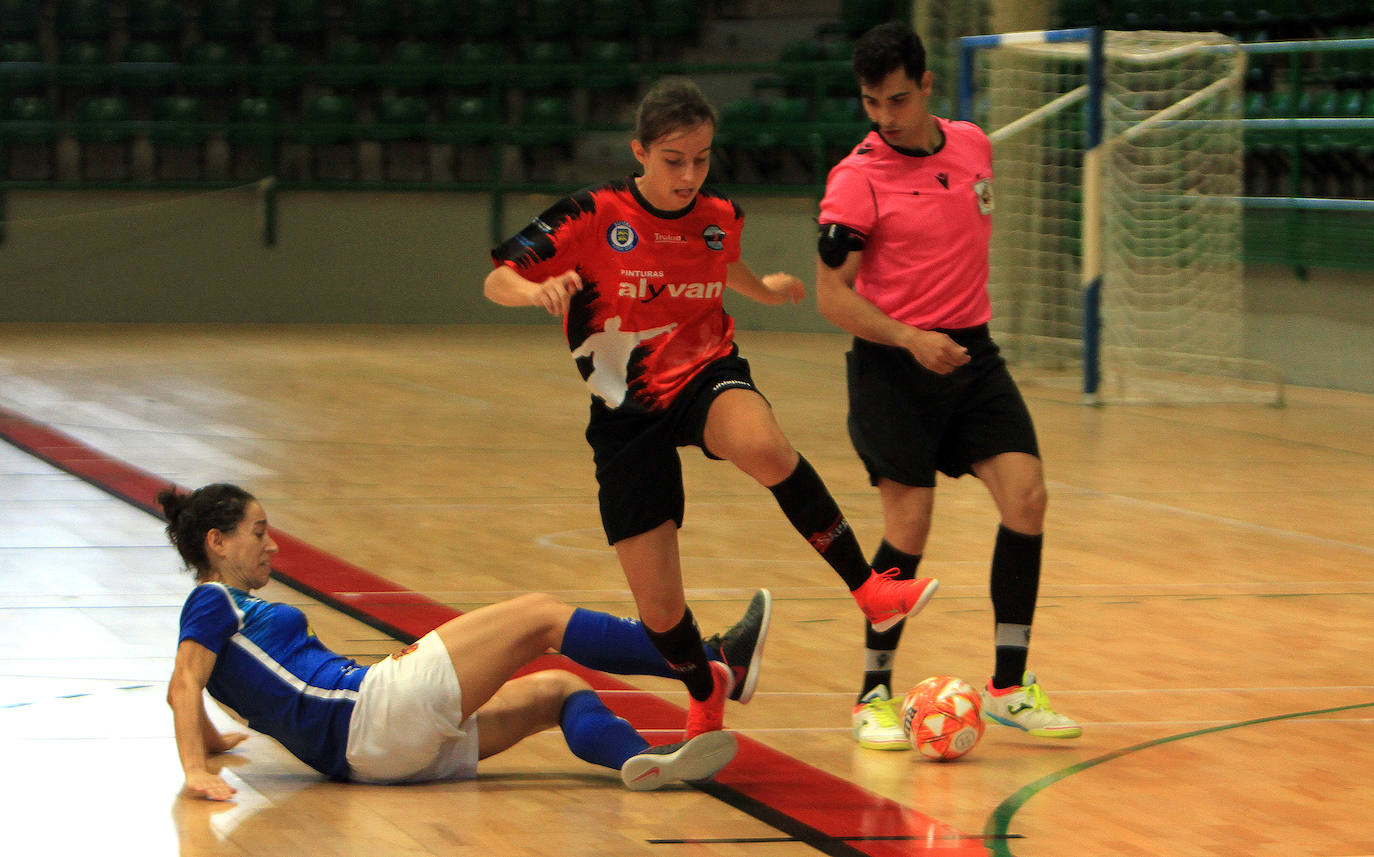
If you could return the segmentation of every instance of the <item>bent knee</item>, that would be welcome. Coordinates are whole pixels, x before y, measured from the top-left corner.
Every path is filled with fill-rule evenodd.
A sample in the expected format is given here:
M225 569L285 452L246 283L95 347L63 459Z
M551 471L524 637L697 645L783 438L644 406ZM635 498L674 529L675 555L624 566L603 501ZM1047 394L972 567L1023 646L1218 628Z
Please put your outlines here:
M556 713L561 709L564 700L576 692L592 689L590 684L577 675L562 669L546 669L528 675L535 694L542 704L546 705Z
M1048 493L1043 482L1030 485L1007 498L1008 502L1004 511L1004 523L1013 530L1025 533L1039 533L1043 527L1048 503Z

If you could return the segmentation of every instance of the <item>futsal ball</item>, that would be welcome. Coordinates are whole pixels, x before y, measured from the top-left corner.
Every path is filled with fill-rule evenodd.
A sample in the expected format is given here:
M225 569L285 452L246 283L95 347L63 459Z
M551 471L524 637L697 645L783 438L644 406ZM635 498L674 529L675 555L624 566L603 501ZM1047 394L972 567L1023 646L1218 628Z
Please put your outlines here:
M965 681L953 676L933 676L919 683L907 693L902 705L902 728L912 748L927 758L940 761L954 760L966 754L976 746L984 731L979 693Z

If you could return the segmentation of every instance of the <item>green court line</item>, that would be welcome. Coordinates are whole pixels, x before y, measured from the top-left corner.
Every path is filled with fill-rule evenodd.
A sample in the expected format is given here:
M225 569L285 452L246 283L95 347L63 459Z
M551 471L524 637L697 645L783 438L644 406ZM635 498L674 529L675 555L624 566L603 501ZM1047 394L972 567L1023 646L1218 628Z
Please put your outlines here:
M1374 701L1260 718L1181 733L1123 748L1070 766L1050 774L1023 787L1006 799L994 810L984 827L983 834L991 857L1015 857L1010 849L1008 831L1011 819L1020 808L1033 797L1050 786L1072 775L1134 752L1185 739L1270 722L1374 707Z

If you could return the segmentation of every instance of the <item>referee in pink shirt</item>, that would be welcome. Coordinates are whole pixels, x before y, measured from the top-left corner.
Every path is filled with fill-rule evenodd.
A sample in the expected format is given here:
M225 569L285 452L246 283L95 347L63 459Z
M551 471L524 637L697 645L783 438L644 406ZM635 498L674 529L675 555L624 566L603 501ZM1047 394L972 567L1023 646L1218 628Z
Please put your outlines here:
M995 668L982 693L985 718L1047 738L1078 738L1079 724L1053 710L1026 662L1039 582L1047 493L1032 419L987 327L992 312L986 284L994 182L991 143L978 126L931 115L932 78L920 38L903 22L875 26L855 43L853 65L872 130L830 173L821 206L817 290L821 314L855 337L848 360L850 438L881 496L885 537L871 563L876 568L898 568L899 576L914 577L929 535L937 470L955 479L971 472L988 487L1000 516L990 574L995 626ZM903 623L883 632L867 627L864 682L852 717L858 743L870 749L907 749L890 685L893 660Z

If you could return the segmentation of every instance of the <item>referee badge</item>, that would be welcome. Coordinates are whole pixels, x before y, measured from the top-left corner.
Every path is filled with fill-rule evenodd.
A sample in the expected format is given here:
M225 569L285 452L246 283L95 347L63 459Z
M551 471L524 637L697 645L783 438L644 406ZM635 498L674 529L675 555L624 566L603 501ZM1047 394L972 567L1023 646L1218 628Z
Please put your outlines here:
M992 178L983 178L972 186L978 199L978 206L980 214L989 214L993 212L994 208L994 203L992 187Z
M626 252L634 248L638 242L638 235L629 223L625 221L617 221L610 226L607 233L607 241L613 249L619 252Z

